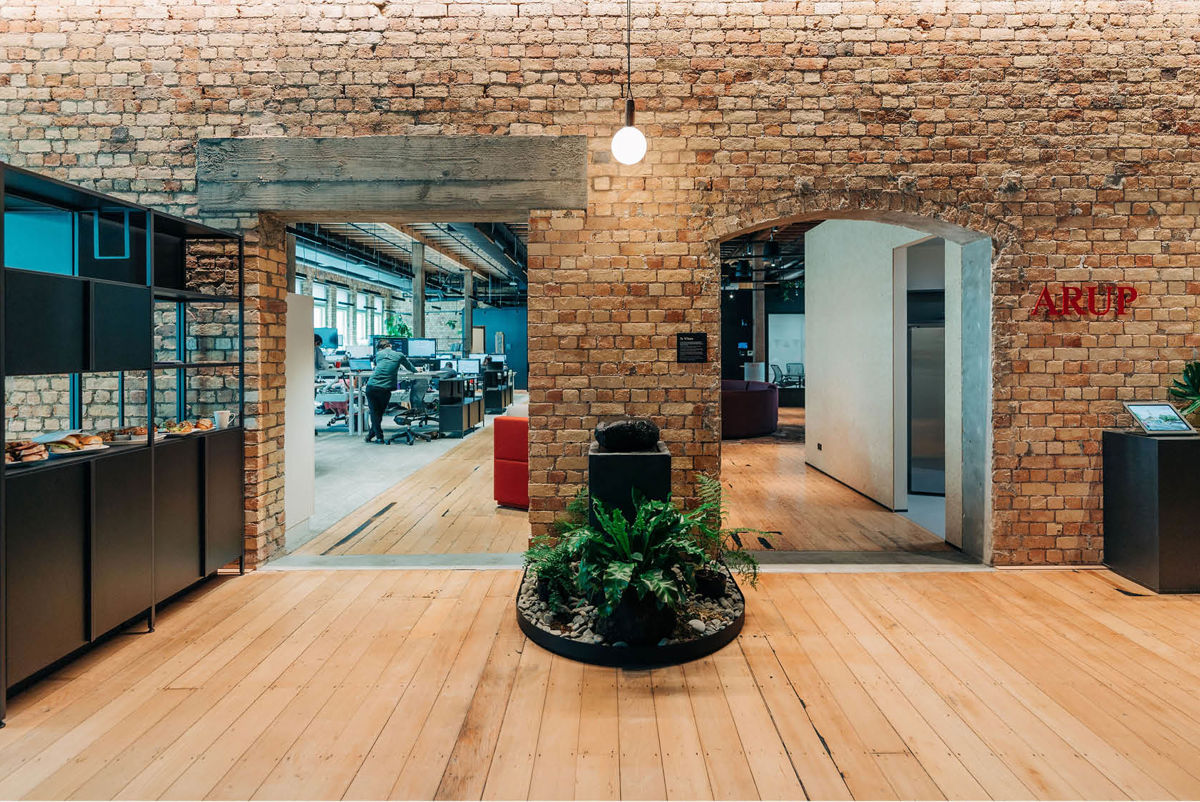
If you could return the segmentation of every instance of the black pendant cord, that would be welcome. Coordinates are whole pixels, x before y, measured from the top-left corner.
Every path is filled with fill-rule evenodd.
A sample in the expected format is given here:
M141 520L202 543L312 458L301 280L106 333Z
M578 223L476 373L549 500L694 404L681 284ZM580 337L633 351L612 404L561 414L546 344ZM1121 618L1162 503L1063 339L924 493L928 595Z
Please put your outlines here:
M631 78L632 74L631 67L631 43L632 21L632 0L627 0L627 38L626 42L627 48L627 68L626 97L632 100L632 91Z

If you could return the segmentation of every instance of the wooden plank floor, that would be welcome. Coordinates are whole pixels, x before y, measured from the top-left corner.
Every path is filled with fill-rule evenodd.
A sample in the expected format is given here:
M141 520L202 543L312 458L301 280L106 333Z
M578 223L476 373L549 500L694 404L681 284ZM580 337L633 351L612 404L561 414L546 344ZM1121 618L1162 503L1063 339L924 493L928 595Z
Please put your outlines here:
M832 478L805 464L805 442L769 437L727 441L722 444L722 478L730 526L742 526L776 533L769 541L773 548L783 550L875 551L945 551L951 548L940 538L910 520L883 507ZM781 410L781 424L803 425L803 410ZM754 538L745 539L747 548L760 547Z
M766 575L759 591L748 591L748 623L740 638L716 655L678 667L635 672L585 666L552 656L522 638L512 615L516 571L270 571L218 580L163 611L156 634L120 636L12 700L6 729L0 731L0 798L206 798L210 799L409 798L1197 798L1200 794L1199 597L1125 596L1118 588L1141 593L1104 571Z
M296 550L297 554L316 555L506 553L524 551L530 533L525 512L497 507L493 500L493 445L490 427L468 436L447 453L375 497ZM724 442L722 477L731 524L779 533L769 541L773 548L783 550L873 551L936 551L950 549L943 541L906 518L889 511L804 463L804 443L770 438ZM781 409L781 424L803 425L803 410ZM747 548L762 548L755 538L747 538Z
M530 531L527 512L498 507L493 498L493 434L490 426L468 435L454 448L374 498L295 551L301 555L499 553L521 552L527 547Z

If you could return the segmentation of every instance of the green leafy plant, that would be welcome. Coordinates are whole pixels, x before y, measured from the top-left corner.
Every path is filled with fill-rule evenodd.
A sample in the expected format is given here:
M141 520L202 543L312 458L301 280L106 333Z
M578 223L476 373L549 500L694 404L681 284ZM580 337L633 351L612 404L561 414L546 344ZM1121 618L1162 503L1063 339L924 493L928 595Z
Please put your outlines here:
M700 503L695 512L700 514L696 529L696 541L708 556L711 565L721 560L733 571L745 577L752 587L757 587L759 566L757 559L735 540L734 536L748 535L770 538L769 533L754 529L738 527L724 529L723 524L727 516L723 500L723 491L719 480L704 474L697 474L698 495Z
M410 326L405 322L401 316L394 314L389 314L385 321L385 332L388 337L396 337L407 338L412 336L412 331Z
M562 537L569 534L588 522L588 503L589 495L586 487L581 487L566 507L564 514L555 520L552 524L552 528L557 536Z
M1186 403L1181 414L1190 415L1200 410L1200 361L1192 361L1185 365L1182 372L1182 378L1176 379L1168 391L1170 396Z
M795 300L803 296L805 284L804 278L796 278L798 279L783 280L779 282L779 288L784 301Z
M599 500L593 503L599 527L582 526L566 537L567 548L578 561L576 580L579 590L596 603L598 615L605 617L611 615L628 591L640 602L653 602L659 608L677 609L683 604L687 591L695 587L694 571L707 562L708 556L698 543L694 534L700 518L698 513L683 513L669 501L648 500L635 495L636 514L630 521L620 509L608 509Z
M567 608L572 595L576 594L576 568L566 540L543 536L534 539L524 556L525 567L537 577L540 591L544 593L551 609L560 610Z

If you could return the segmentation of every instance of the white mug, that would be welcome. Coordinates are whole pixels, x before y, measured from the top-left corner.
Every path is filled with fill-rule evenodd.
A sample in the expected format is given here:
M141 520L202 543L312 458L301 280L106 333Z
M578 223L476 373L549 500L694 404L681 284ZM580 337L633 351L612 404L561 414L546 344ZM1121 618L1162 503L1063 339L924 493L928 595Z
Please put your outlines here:
M226 410L219 410L214 413L215 427L219 429L224 429L229 427L231 423L233 412Z

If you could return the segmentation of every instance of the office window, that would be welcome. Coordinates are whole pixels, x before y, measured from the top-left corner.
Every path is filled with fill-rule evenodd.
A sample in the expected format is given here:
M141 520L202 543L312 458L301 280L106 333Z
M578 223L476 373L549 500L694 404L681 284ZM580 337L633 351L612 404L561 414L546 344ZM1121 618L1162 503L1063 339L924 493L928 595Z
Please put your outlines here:
M371 335L381 335L385 333L384 299L380 296L374 296L372 299L373 305L371 319Z
M360 292L356 294L355 303L355 315L354 342L359 345L365 345L369 342L368 331L368 307L367 303L368 299L366 295Z
M304 294L305 277L301 274L296 274L295 279L294 294Z
M336 290L336 309L335 326L338 332L339 340L343 342L350 342L351 322L351 304L348 290L340 288Z
M326 285L314 282L313 287L314 309L313 314L314 324L314 328L323 328L328 326L328 289Z

